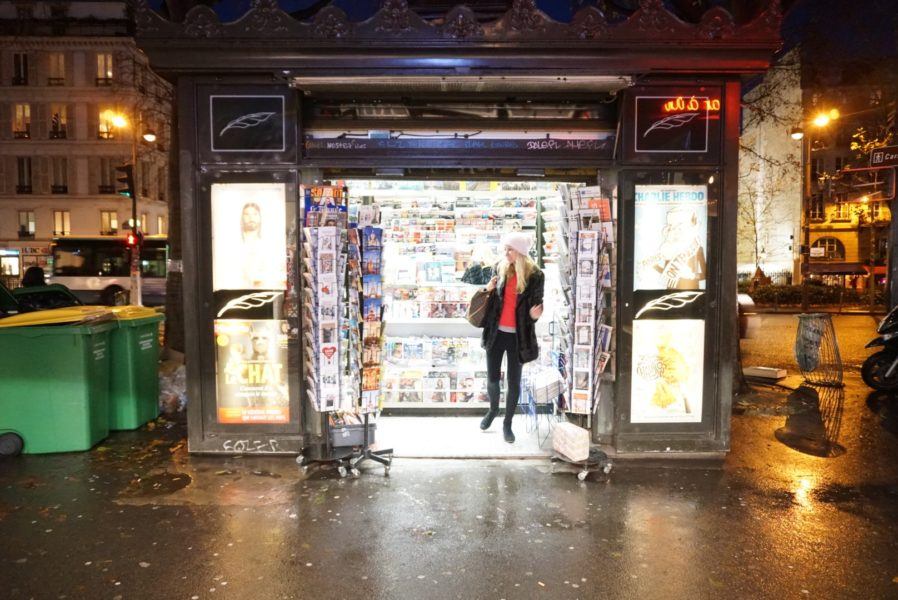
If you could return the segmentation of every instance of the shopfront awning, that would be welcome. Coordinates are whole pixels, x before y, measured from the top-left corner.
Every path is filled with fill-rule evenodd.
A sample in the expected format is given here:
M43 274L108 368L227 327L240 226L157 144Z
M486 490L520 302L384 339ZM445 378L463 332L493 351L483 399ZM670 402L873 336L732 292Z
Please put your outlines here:
M866 275L867 271L865 267L862 263L852 262L811 262L809 265L809 272L813 274L846 275Z

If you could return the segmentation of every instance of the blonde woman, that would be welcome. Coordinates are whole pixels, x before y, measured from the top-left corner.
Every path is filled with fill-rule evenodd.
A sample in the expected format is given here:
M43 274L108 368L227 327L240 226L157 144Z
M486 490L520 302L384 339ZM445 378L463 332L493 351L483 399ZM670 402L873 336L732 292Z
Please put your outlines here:
M520 394L522 365L537 358L539 353L534 325L543 313L544 274L528 256L534 236L524 232L513 232L503 237L504 259L500 261L497 275L490 280L486 288L490 294L483 322L482 346L487 352L488 390L490 408L480 424L481 430L487 430L498 413L499 405L501 366L503 355L507 357L506 372L506 403L503 431L505 442L514 443L515 439L511 426Z

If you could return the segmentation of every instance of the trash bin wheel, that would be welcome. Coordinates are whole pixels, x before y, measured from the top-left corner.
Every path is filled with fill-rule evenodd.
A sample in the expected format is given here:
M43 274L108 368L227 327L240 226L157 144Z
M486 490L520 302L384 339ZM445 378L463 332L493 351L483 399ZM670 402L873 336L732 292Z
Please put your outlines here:
M0 434L0 457L5 456L13 457L20 454L24 446L23 439L18 435L11 432Z

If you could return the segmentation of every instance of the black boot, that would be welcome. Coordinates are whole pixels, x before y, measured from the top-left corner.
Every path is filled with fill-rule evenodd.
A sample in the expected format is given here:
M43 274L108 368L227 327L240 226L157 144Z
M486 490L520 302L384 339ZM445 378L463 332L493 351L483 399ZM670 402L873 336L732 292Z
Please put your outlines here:
M493 409L491 408L483 418L480 424L480 429L485 431L490 427L494 419L498 413L498 409Z
M512 444L515 442L515 437L512 431L511 424L508 420L503 423L503 433L504 439L507 443Z
M490 406L489 410L480 423L481 430L487 430L491 425L494 419L498 415L499 407L500 385L498 381L493 382L488 382L487 389Z

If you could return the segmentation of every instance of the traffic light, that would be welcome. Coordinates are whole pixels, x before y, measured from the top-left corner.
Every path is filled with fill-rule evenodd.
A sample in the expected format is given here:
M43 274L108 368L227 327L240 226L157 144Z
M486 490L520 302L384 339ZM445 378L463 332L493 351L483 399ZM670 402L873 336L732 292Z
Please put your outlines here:
M127 164L129 165L116 166L115 169L117 173L116 180L116 192L121 195L130 198L135 198L134 185L133 165Z
M129 232L126 238L126 243L128 247L134 247L139 246L143 238L143 234L138 230L133 230Z

